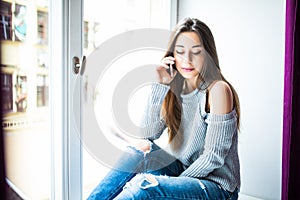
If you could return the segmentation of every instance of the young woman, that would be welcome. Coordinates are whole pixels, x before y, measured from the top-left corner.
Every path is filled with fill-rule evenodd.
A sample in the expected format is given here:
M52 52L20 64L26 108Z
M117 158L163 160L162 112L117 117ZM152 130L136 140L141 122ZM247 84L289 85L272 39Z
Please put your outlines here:
M207 25L197 19L186 18L177 25L171 37L167 52L156 70L158 75L158 82L153 84L141 130L145 140L134 147L127 148L129 153L124 156L94 190L88 199L106 199L215 199L219 200L226 199L237 199L240 186L240 170L238 152L239 102L236 92L229 82L225 80L220 71L217 53L213 36ZM160 137L166 128L169 136L169 149L165 151L155 144L154 140Z

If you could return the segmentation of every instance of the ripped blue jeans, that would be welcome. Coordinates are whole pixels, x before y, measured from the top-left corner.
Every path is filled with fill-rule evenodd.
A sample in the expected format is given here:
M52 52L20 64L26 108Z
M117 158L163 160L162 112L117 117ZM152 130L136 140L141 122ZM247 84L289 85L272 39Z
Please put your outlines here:
M182 199L195 199L208 200L212 199L221 200L234 200L238 198L238 190L232 193L225 190L215 183L211 181L189 177L178 177L184 170L182 163L163 150L154 143L151 142L150 152L146 153L129 146L127 151L121 158L116 165L106 176L93 191L88 198L88 200L108 200L112 199L119 200L127 200L170 199L168 200L174 199L178 200Z

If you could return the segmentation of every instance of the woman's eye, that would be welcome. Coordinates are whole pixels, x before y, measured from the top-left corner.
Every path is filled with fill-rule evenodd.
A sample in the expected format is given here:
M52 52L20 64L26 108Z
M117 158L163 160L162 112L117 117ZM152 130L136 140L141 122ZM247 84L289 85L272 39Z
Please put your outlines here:
M200 50L199 51L191 52L195 55L198 55L202 52Z
M183 54L184 52L185 51L176 50L176 53L179 54Z

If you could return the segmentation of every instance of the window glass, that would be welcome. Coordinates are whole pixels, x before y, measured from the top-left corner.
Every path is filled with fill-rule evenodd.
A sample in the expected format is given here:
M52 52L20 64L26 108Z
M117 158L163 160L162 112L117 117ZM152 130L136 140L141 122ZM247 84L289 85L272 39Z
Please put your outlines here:
M49 86L48 81L49 77L48 54L48 0L30 0L22 1L10 0L0 1L0 33L1 55L1 96L3 100L2 108L3 112L4 145L5 151L6 179L11 190L23 199L50 199L51 184L50 183L50 146L50 133L49 96ZM13 194L9 193L8 199L12 198Z
M83 46L84 48L83 53L89 60L89 55L98 47L111 38L127 31L145 28L154 28L169 29L170 27L171 0L165 0L158 1L154 0L114 0L112 1L100 0L96 2L101 6L96 6L93 0L84 0L84 21ZM83 147L83 199L86 199L87 197L105 175L109 169L106 165L100 162ZM97 100L97 95L105 93L105 87L110 89L110 86L105 83L104 89L99 88L92 92L92 96ZM85 89L93 89L88 82L88 75L85 74L83 84ZM130 55L123 60L127 60L141 55L145 55L145 52L138 55ZM90 94L88 90L85 95ZM153 61L157 61L157 59L152 59ZM97 103L94 102L96 108Z

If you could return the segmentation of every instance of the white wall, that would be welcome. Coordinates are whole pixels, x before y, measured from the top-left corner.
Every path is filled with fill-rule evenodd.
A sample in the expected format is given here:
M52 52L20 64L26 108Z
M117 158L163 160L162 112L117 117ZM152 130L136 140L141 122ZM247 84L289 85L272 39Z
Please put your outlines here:
M240 97L242 114L241 129L239 144L241 167L241 176L242 182L241 193L263 199L280 199L281 193L281 168L283 93L284 63L284 36L285 0L255 0L247 1L229 0L225 1L219 0L179 0L179 6L178 13L179 19L187 16L198 18L207 24L211 29L215 37L221 68L225 76L233 85L236 89Z

